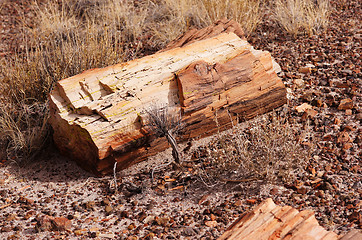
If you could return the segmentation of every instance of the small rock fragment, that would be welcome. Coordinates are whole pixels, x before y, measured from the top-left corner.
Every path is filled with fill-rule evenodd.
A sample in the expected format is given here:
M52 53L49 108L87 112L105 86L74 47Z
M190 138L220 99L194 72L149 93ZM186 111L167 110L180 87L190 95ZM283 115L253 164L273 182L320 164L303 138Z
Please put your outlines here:
M344 143L352 142L352 140L348 133L345 131L341 132L338 135L337 139L337 143L343 144Z
M106 205L105 210L106 214L110 214L113 210L113 209L110 205Z
M36 224L35 228L37 232L50 231L52 228L51 217L47 215L44 216L40 217L39 216L36 220L37 223Z
M93 201L89 201L84 204L86 205L84 205L87 210L92 210L93 211L95 206L95 202Z
M196 234L195 230L191 227L186 227L182 232L183 235L186 236L192 236Z
M297 187L297 191L296 189L297 193L302 194L306 194L307 192L307 188L303 186L302 186L298 188Z
M256 203L257 200L255 199L247 199L246 201L247 203L252 205Z
M64 217L54 217L51 221L53 230L60 231L70 230L72 226L72 224L70 220Z
M128 227L127 226L128 230L132 230L136 227L134 223L131 223Z
M242 201L241 200L237 200L236 202L235 200L234 206L238 207L242 205Z
M205 221L205 225L209 227L213 228L217 226L217 221Z
M151 223L153 220L154 222L155 217L153 216L147 216L144 220L143 222L146 224Z
M355 222L359 223L362 222L362 215L360 211L355 211L350 215L349 214L348 218L351 222Z
M295 86L299 87L300 88L304 86L304 80L300 79L294 79L293 81Z
M345 99L341 100L341 101L338 107L338 110L343 110L352 109L353 107L353 101L350 99L349 98Z
M8 215L5 219L6 221L10 221L17 220L17 215L14 213L12 213Z
M312 72L312 68L310 67L300 67L298 70L298 72L305 74L311 73Z
M166 226L170 219L167 217L156 217L155 219L158 225L162 226Z
M61 231L70 230L72 226L72 224L70 220L64 217L53 217L46 215L45 216L39 217L36 220L37 222L35 227L38 232L47 231L53 231L51 230L57 231Z
M84 235L84 234L86 230L84 229L77 229L79 230L74 230L74 234L77 236L79 236Z
M26 198L21 196L18 200L18 204L19 203L30 205L33 205L34 204L34 200Z
M304 103L300 105L295 107L295 109L298 111L296 112L302 113L300 112L305 112L306 109L312 109L312 106L306 103Z

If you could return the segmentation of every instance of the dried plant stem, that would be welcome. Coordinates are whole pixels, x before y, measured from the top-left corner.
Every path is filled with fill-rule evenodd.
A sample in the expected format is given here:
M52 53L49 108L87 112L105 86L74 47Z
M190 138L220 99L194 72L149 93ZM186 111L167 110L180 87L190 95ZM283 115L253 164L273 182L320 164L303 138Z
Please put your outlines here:
M181 158L180 153L175 137L173 136L171 131L167 131L166 136L167 139L172 148L172 154L175 162L179 165L181 164Z
M119 193L118 192L117 180L116 176L116 172L117 162L115 162L114 165L113 172L113 176L115 188L115 194Z

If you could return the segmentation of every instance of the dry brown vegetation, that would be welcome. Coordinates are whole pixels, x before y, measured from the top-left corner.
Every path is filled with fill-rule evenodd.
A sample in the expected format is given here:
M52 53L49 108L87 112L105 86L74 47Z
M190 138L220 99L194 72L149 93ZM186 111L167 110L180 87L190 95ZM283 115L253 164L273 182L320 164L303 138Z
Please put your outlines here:
M310 0L290 0L286 1L282 0L276 0L273 7L273 14L276 22L286 31L291 34L295 36L302 33L306 33L310 36L319 32L326 28L330 11L329 0L320 0L316 1Z
M141 1L121 0L82 0L78 1L66 0L57 1L50 0L39 3L35 2L31 6L33 14L31 19L23 18L21 24L22 30L17 39L22 39L15 52L0 59L0 110L0 143L1 151L9 158L16 160L28 159L42 148L50 130L46 123L47 119L47 95L55 81L69 77L88 69L106 66L136 58L159 50L178 35L193 27L201 28L208 25L221 18L235 19L242 25L247 35L251 34L263 20L263 16L272 11L275 20L290 34L306 33L310 34L318 31L328 23L328 1L295 0L277 1L273 5L268 1L256 0L244 1L230 0L226 1L218 0L205 0L201 1L187 0L145 0Z
M239 126L235 124L234 128L224 133L219 133L215 139L206 146L200 147L200 154L196 159L203 159L200 169L200 176L204 181L208 185L216 184L220 181L225 182L250 182L259 180L265 183L284 184L292 184L296 176L302 172L306 165L314 149L313 145L304 148L300 143L307 139L310 140L310 131L306 130L301 133L289 123L273 113L248 122L242 130Z

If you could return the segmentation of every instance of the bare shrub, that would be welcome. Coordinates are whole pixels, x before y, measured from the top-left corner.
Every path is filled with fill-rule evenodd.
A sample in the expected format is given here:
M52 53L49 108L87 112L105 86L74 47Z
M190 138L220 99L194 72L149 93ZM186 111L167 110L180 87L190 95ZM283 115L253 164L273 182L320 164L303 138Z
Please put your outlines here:
M285 31L294 36L301 34L306 34L310 35L318 33L328 25L328 21L330 10L329 0L276 0L272 6L273 10L273 15L275 20Z
M151 129L157 136L161 137L165 137L171 146L173 158L176 164L181 165L181 154L175 137L176 133L180 130L182 125L181 122L181 116L173 109L172 109L166 105L164 106L157 106L157 105L153 107L145 110L149 124Z
M292 182L297 173L301 171L309 160L311 149L304 149L300 144L296 136L297 132L289 123L283 122L274 115L270 119L262 118L257 120L251 121L243 131L237 125L231 130L219 135L205 148L207 153L202 168L202 177L210 182L225 181L247 181L262 180L266 182L277 183L277 182L286 183Z

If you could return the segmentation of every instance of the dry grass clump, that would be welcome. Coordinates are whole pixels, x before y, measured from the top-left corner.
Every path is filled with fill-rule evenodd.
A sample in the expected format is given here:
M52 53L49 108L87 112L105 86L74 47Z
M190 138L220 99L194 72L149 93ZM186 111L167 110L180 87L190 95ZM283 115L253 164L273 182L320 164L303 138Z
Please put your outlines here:
M257 26L260 22L262 17L262 9L263 1L259 0L202 0L203 7L205 8L208 25L218 20L223 18L232 19L240 23L243 29L247 35L254 31Z
M47 105L39 103L30 104L23 104L11 105L0 102L0 146L5 152L0 152L0 157L5 157L4 154L9 159L19 162L20 159L24 163L33 158L43 147L47 139L49 131L47 123Z
M310 35L315 34L326 28L328 24L328 20L330 12L330 7L329 0L276 0L272 7L273 15L275 20L285 31L294 36L296 36L299 34L306 34Z
M180 34L184 32L188 29L194 27L198 28L205 27L212 24L216 21L223 18L232 19L240 23L247 35L254 31L256 27L261 20L261 10L262 0L203 0L199 1L191 0L163 0L161 1L154 1L155 6L152 14L154 18L152 21L156 24L151 24L152 34L161 42L165 43L175 38Z
M297 138L298 132L288 123L282 121L272 114L270 119L263 118L249 122L247 127L243 130L236 126L231 130L219 135L205 148L206 152L201 175L204 181L211 182L223 181L240 182L261 180L265 182L274 183L289 183L293 181L296 176L306 165L311 155L311 148L307 149L303 148Z
M26 160L41 148L49 130L46 124L48 116L46 98L54 82L74 75L91 68L108 66L124 60L124 54L123 39L117 29L104 26L102 20L90 13L94 7L102 7L97 1L64 1L51 1L43 6L36 5L34 11L36 16L34 27L29 26L24 22L23 32L19 38L25 40L21 43L24 47L13 54L1 59L0 70L0 104L1 108L0 119L0 152L7 152L10 159Z

